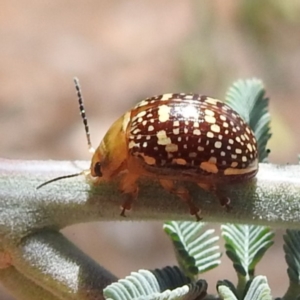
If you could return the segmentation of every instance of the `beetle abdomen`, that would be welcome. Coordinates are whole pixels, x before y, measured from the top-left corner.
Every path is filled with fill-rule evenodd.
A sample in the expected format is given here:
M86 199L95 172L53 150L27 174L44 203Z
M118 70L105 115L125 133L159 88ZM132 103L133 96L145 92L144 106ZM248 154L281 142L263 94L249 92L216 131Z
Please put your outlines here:
M159 174L179 175L197 177L207 176L225 179L239 179L253 177L257 171L257 148L255 136L249 127L236 112L227 105L219 100L195 94L166 94L142 100L131 112L131 116L127 131L129 155L139 157L147 170Z

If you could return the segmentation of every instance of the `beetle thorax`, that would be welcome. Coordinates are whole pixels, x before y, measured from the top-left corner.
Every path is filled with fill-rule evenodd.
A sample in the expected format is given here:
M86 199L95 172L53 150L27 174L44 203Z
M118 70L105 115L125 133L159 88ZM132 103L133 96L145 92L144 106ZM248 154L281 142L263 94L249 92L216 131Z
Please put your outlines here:
M110 128L104 137L99 146L96 150L93 156L91 166L91 175L94 177L99 177L94 170L96 163L100 163L101 167L102 178L108 180L117 175L125 169L126 169L127 154L126 133L126 129L129 119L128 114L125 114L115 122Z

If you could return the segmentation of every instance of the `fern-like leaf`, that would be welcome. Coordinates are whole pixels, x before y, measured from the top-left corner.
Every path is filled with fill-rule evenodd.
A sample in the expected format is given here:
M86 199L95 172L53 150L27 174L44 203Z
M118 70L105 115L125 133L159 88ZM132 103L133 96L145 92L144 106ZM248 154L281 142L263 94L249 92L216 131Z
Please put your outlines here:
M266 145L271 136L270 129L270 115L268 109L268 104L269 100L265 96L265 90L262 81L255 79L250 79L246 80L239 80L233 83L233 84L229 89L226 95L226 103L239 113L244 120L248 123L254 132L257 140L259 157L260 162L267 161L268 152L266 148Z
M248 289L245 298L244 296L244 300L272 300L271 291L267 281L267 278L264 276L256 276L251 282Z
M230 224L221 226L222 231L222 235L225 241L226 254L232 261L238 276L238 290L239 296L244 291L247 281L253 278L255 267L269 247L273 244L273 238L274 234L269 228L255 225L247 225Z
M132 272L131 275L110 285L104 289L104 297L108 300L202 300L206 296L207 284L204 280L199 280L196 282L191 283L189 279L183 275L183 273L176 267L166 267L166 268L159 270L158 269L153 271L141 270L138 272Z
M285 254L285 259L288 265L288 269L287 271L289 278L290 283L287 291L283 299L297 299L300 295L300 231L296 230L287 230L284 236L284 246L283 246Z
M221 281L217 283L217 288L218 292L220 296L221 296L223 300L236 300L240 299L247 300L272 300L271 291L268 284L266 277L262 276L256 276L250 283L246 294L245 297L239 298L236 295L229 285Z
M220 258L221 254L219 250L219 246L215 243L219 240L219 236L214 236L214 229L203 231L204 223L198 222L183 222L169 221L164 224L164 230L172 240L178 262L181 268L186 275L193 279L197 275L216 267L220 264Z
M225 300L238 300L237 292L235 287L232 282L231 282L228 280L219 280L217 283L217 290L219 295Z

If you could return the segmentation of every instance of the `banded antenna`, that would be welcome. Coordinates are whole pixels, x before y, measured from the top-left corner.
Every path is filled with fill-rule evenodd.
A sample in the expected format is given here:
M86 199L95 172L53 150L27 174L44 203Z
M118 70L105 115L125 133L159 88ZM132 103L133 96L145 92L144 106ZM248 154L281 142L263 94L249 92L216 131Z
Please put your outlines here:
M90 153L94 153L95 151L93 147L92 146L89 129L88 120L87 122L86 112L85 112L83 99L80 86L79 84L79 80L75 77L74 79L75 87L77 92L79 107L81 118L82 118L85 129L86 136L88 145L88 149Z
M75 76L74 81L76 90L78 98L79 107L81 118L82 118L85 129L86 136L88 145L88 149L90 153L94 153L95 151L93 147L92 147L89 129L89 127L84 106L83 99L79 83L79 81ZM57 177L43 183L36 187L36 189L39 189L44 186L49 184L50 183L63 179L75 177L82 175L86 173L86 171L81 171L83 172Z

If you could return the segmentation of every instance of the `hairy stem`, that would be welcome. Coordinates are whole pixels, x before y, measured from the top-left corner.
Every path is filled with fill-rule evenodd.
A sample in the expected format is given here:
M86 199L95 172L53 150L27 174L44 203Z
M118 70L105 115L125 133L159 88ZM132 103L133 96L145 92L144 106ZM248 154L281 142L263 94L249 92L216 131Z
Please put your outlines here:
M139 194L131 212L127 212L126 218L120 216L120 208L122 197L118 190L118 182L107 182L95 187L90 184L83 175L54 182L37 190L36 187L45 181L55 177L79 172L89 167L87 162L45 161L25 161L0 159L0 253L10 253L13 266L0 272L0 278L9 289L13 285L11 279L11 272L19 272L20 282L33 282L27 286L38 293L42 291L45 295L45 299L52 299L52 294L59 299L102 299L101 290L109 283L115 281L115 277L95 263L60 234L59 230L71 224L94 221L119 220L195 220L190 216L187 206L175 196L168 193L154 181L145 179L140 182ZM213 195L190 183L187 184L196 205L202 208L201 215L205 221L258 224L270 226L297 228L300 223L300 166L279 166L268 164L260 164L260 170L255 181L226 186L222 192L231 199L232 210L228 212L218 203ZM100 293L98 297L87 293L92 290ZM70 280L70 274L74 275L77 280Z
M178 219L193 220L185 204L165 191L155 182L149 179L141 181L138 199L133 206L133 210L127 214L127 218L121 217L119 208L122 203L122 196L118 190L118 182L106 182L96 187L91 186L83 176L60 180L45 186L38 190L35 188L41 183L54 177L79 172L88 166L88 162L44 161L26 161L0 160L0 218L2 227L16 231L27 233L40 228L52 228L59 229L72 224L84 222L110 220L161 220ZM196 205L202 208L201 214L205 221L244 223L269 225L281 227L298 227L300 219L300 166L296 165L282 166L267 164L260 164L260 170L255 181L241 184L234 184L226 186L222 192L231 199L232 209L229 213L220 205L213 195L202 190L194 184L187 184Z

